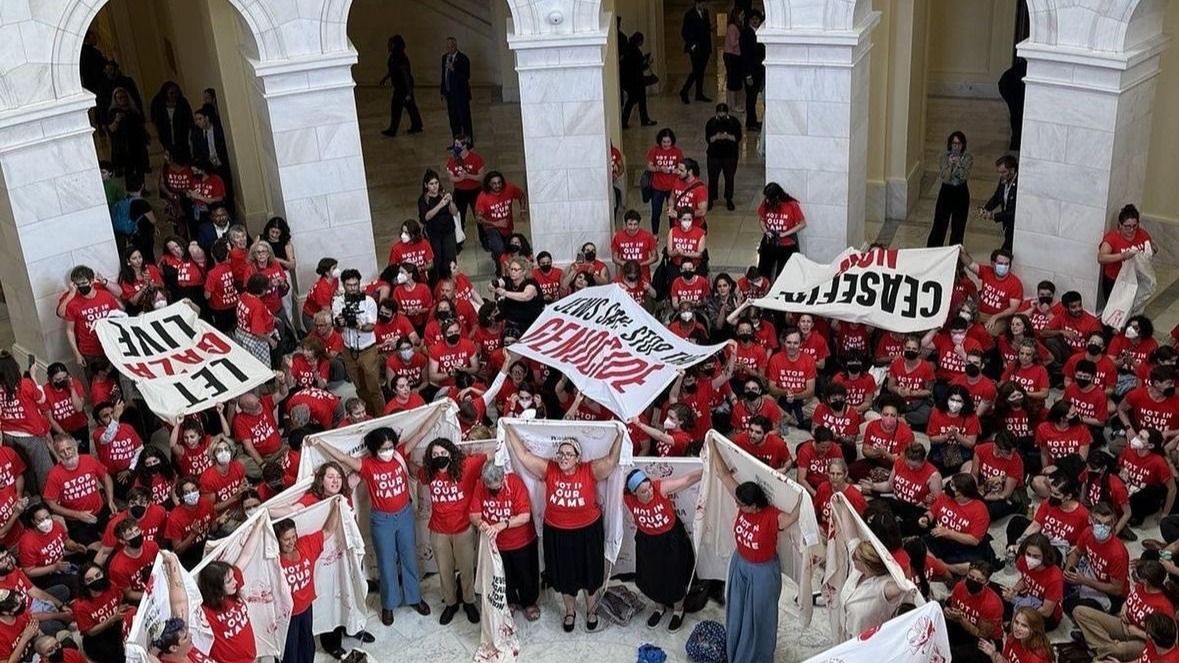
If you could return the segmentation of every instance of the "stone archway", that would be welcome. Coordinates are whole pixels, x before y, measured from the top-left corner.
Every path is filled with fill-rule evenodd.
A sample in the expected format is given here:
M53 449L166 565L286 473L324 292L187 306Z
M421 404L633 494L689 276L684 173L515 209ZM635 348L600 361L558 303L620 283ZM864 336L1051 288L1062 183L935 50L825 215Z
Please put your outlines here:
M518 36L533 35L567 35L598 32L603 29L601 22L601 0L507 0L513 20L514 34Z
M765 0L765 25L773 30L820 31L834 32L843 31L850 31L867 19L872 12L872 0Z

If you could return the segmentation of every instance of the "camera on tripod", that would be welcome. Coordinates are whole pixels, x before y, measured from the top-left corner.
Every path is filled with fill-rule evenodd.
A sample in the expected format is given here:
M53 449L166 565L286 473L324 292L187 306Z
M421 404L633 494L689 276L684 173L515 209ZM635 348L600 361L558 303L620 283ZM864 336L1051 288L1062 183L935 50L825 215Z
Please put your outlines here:
M344 303L341 311L336 320L337 326L352 328L358 328L362 325L359 321L362 305L366 297L362 291L354 294L344 293Z

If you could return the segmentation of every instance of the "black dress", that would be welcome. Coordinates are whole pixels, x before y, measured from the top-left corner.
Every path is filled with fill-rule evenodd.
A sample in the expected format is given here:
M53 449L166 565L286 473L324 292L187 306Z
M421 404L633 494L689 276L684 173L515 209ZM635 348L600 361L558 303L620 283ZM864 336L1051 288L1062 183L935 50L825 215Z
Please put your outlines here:
M692 544L681 521L677 518L671 529L663 534L651 535L638 530L635 535L636 585L641 592L653 601L666 606L672 606L685 598L695 564L695 559Z
M518 287L509 279L505 279L505 291L514 293L523 292L527 286L532 285L536 291L536 296L529 301L518 301L505 297L498 300L497 305L504 318L506 325L514 325L520 334L525 333L541 314L545 306L539 285L532 278L524 278Z
M444 277L449 277L450 261L457 259L457 248L455 228L455 218L450 212L448 207L444 207L431 219L427 220L426 214L441 202L441 195L431 197L425 194L418 200L419 216L419 221L424 229L434 255L433 268L435 278Z

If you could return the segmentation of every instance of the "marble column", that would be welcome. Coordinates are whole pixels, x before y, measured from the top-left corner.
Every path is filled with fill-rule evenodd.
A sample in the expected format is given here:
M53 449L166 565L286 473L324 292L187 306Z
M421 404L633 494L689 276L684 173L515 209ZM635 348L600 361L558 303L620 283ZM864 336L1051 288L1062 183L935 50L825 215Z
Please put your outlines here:
M1160 57L1168 42L1161 35L1126 53L1114 54L1026 43L1018 51L1028 62L1014 250L1016 267L1026 286L1047 278L1055 282L1058 292L1078 290L1088 308L1096 308L1100 270L1095 258L1101 238L1125 203L1141 203L1151 129L1153 104Z
M42 364L54 361L72 361L73 356L65 336L64 324L55 314L58 299L68 286L70 269L85 264L109 279L117 278L119 259L99 170L88 112L95 98L88 92L70 97L23 106L16 110L0 112L0 252L0 276L19 355L34 354Z
M757 39L766 46L765 116L763 122L767 182L776 182L800 201L808 223L800 238L807 256L823 262L834 257L849 246L860 247L865 239L866 190L871 32L881 18L879 12L866 12L851 30L834 30L761 27Z
M366 279L378 272L364 164L362 156L351 66L358 60L355 53L313 56L272 63L252 63L257 77L259 136L272 137L271 149L263 149L263 165L275 214L284 215L290 225L298 262L297 279L301 295L315 282L315 266L320 257L336 257L342 269L358 268Z
M612 191L610 183L609 148L605 110L604 64L607 36L604 26L598 31L567 34L509 35L509 46L516 54L532 245L552 252L556 262L572 261L582 243L595 241L600 259L607 259L612 228Z

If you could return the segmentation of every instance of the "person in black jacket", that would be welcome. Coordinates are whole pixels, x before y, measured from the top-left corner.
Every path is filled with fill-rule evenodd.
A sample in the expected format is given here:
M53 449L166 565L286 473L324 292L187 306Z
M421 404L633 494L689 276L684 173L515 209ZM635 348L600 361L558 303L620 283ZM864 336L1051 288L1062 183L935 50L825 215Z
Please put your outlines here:
M745 106L746 114L745 129L750 130L761 130L761 123L757 118L757 99L764 86L765 74L764 60L765 56L765 46L757 40L756 33L764 18L763 14L757 10L751 10L748 14L748 20L740 35L740 47L745 77Z
M734 177L738 162L739 145L742 137L741 122L729 114L728 104L721 103L716 106L716 115L708 120L705 129L705 137L707 145L707 168L708 176L709 210L717 198L719 175L723 172L725 183L724 195L727 209L731 211L735 209L733 201Z
M194 127L190 133L189 142L190 154L194 163L206 162L212 166L211 174L216 174L221 178L225 187L225 204L233 209L233 188L229 155L224 130L212 108L206 105L193 113Z
M417 133L422 131L422 120L413 94L414 84L410 62L406 54L406 43L401 35L395 35L388 40L389 57L387 64L387 74L380 82L381 86L387 81L392 83L393 91L391 101L390 120L389 127L381 133L390 137L396 136L400 123L403 108L408 111L411 125L407 133Z
M995 163L1000 179L995 192L983 207L978 211L981 217L1002 224L1004 236L1002 248L1008 251L1012 250L1015 219L1017 188L1016 180L1018 163L1015 157L1011 155L1003 155Z
M474 137L470 107L471 94L470 89L470 61L467 55L458 50L457 41L453 36L446 39L446 52L442 57L442 67L440 92L447 105L450 127L453 135L465 135L473 142Z
M710 102L703 92L705 72L712 48L712 22L705 5L705 0L695 0L694 6L685 13L681 30L681 35L684 42L684 51L689 54L691 65L691 72L680 91L681 100L686 104L690 103L688 92L691 86L695 85L695 99L699 101Z
M634 32L624 46L622 53L620 67L620 86L626 94L626 100L622 114L622 128L627 129L631 113L637 103L642 126L652 126L657 123L649 117L647 106L646 82L644 73L648 65L649 55L645 55L641 49L645 39L643 32Z
M152 100L150 110L151 121L156 128L159 139L163 147L174 155L188 154L188 139L193 127L192 108L178 84L173 81L166 81Z

